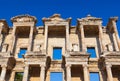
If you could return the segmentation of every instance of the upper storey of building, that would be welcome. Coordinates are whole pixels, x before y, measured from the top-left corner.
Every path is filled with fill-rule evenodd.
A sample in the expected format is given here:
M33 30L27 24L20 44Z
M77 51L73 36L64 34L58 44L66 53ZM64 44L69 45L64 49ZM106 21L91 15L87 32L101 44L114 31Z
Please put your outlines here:
M71 26L71 18L65 19L61 18L60 14L55 14L48 18L43 18L42 20L44 24L45 25L38 27L36 27L37 19L36 17L28 15L21 15L11 18L12 24L13 22L13 27L11 28L8 26L5 20L0 20L0 33L1 37L0 44L1 49L0 50L2 52L9 52L17 58L19 57L18 55L21 49L27 49L27 52L32 54L32 52L36 52L40 51L40 52L45 54L51 57L53 57L53 53L56 48L62 49L62 55L70 55L67 53L70 53L74 55L74 52L82 52L86 53L87 51L92 49L95 50L96 54L97 59L98 58L106 51L120 51L120 45L118 33L116 24L117 18L118 17L113 17L109 19L107 26L102 26L102 19L100 18L93 17L89 15L86 16L88 17L77 19L77 25L75 26Z

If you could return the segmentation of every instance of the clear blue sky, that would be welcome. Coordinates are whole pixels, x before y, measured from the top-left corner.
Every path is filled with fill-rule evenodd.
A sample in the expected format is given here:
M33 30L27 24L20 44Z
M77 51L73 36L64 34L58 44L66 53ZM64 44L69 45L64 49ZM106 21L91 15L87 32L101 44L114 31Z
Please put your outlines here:
M55 13L59 13L64 18L72 17L72 25L76 25L76 19L79 18L85 17L87 14L91 14L93 16L97 17L101 17L103 20L103 25L106 25L108 21L108 18L112 16L116 16L120 17L120 0L0 0L0 19L6 19L9 25L12 26L10 19L11 17L22 14L29 14L37 17L38 21L37 25L43 25L42 20L43 17L48 17ZM120 26L120 20L118 20L117 24L119 28Z

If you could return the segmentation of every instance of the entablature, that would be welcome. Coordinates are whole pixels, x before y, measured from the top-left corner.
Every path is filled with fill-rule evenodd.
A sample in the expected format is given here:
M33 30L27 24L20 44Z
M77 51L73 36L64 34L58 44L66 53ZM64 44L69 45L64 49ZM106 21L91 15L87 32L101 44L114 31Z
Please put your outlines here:
M119 51L113 52L115 51L111 52L107 52L103 53L103 56L102 54L101 59L104 63L105 64L118 65L120 65L120 52Z
M26 58L35 58L42 57L46 57L46 54L44 52L40 51L35 51L37 52L28 52L23 56Z
M68 63L73 64L79 64L77 65L81 64L79 65L83 64L87 64L88 63L89 55L89 54L82 52L72 52L68 53L71 55L65 57L66 61L66 64L70 64Z

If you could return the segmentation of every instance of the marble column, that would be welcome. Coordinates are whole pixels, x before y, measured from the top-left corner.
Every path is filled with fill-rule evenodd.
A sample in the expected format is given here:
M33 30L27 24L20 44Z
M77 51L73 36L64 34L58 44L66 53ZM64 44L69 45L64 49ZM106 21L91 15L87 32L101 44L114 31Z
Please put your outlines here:
M30 28L29 41L28 52L32 51L32 48L33 38L34 26L31 26Z
M120 40L118 34L116 23L116 19L112 21L113 25L113 27L116 39L118 46L119 50L118 51L120 50Z
M24 70L23 80L21 81L28 81L29 70L29 66L30 65L26 64Z
M108 64L107 63L106 68L108 79L108 81L113 81L112 70L111 69L112 65Z
M1 51L2 47L3 35L2 35L3 23L2 26L0 28L0 49Z
M40 74L40 81L45 81L45 65L40 65L41 69Z
M7 67L8 66L4 65L0 67L2 67L2 69L0 77L0 81L5 81L6 71L7 71Z
M15 36L16 32L16 26L13 26L13 28L11 40L11 44L9 50L12 54L13 53L16 40L16 34Z
M103 36L102 25L100 25L98 26L99 30L99 37L101 48L102 53L103 52L106 51L105 48L104 40Z
M0 28L0 35L1 35L3 27L4 24L2 22L0 25L1 25Z
M113 39L114 43L113 41L114 44L114 47L115 51L119 51L118 45L115 35L115 33L112 34Z
M84 81L89 81L89 77L87 64L83 64L82 67L83 65L83 71L84 77Z
M48 39L48 25L45 25L45 30L44 31L45 35L44 44L44 49L45 53L47 53L47 49Z
M70 51L70 47L69 43L70 45L69 40L69 24L67 24L66 27L66 51L70 52L68 51Z
M66 80L67 79L66 81L71 81L71 64L67 64L66 67L66 78L67 76Z
M83 25L81 23L80 28L81 34L81 38L82 50L84 52L86 52L85 40L84 31Z
M15 75L15 71L12 71L10 79L10 81L14 81Z

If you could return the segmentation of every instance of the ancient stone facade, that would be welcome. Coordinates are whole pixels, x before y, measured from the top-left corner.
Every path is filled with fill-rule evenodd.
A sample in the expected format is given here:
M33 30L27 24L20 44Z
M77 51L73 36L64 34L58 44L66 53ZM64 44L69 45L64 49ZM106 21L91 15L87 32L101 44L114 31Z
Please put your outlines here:
M117 17L111 17L108 22L107 26L102 26L102 19L100 18L93 17L89 15L87 17L83 18L77 19L77 25L75 26L71 26L71 18L65 19L61 18L59 14L54 14L54 15L48 18L44 18L42 19L44 24L44 26L40 26L36 27L37 20L34 16L26 15L21 15L11 18L12 24L13 22L13 27L8 26L6 21L4 20L0 20L0 81L18 81L15 78L17 72L23 72L23 77L21 81L50 81L51 76L50 75L51 72L59 72L63 73L63 81L90 81L90 74L91 72L95 72L99 73L99 81L120 81L120 42L116 25ZM58 60L54 60L53 57L53 49L54 47L58 47L62 48L62 59ZM87 47L94 47L95 49L96 54L96 58L91 58L90 56L91 54L87 52ZM18 58L18 54L19 54L21 48L27 48L27 52L23 55L23 58Z

